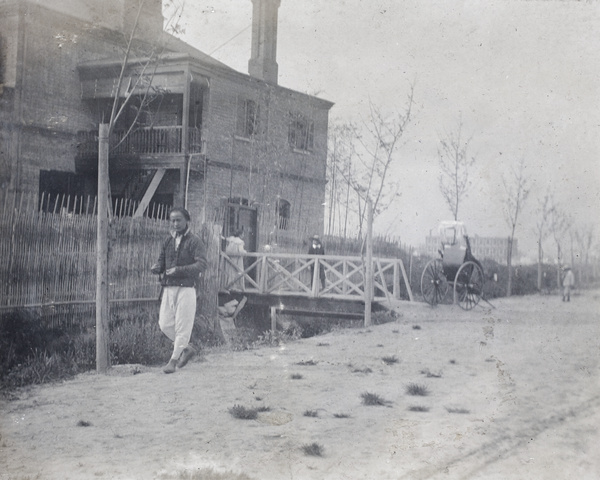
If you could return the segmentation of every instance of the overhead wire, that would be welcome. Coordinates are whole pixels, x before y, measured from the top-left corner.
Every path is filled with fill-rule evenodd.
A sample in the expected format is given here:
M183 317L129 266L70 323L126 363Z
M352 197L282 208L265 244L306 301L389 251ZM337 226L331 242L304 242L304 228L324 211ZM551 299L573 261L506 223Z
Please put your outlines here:
M208 52L208 56L213 54L220 49L236 38L247 30L253 25L251 24L250 24L228 40L219 46L209 53Z

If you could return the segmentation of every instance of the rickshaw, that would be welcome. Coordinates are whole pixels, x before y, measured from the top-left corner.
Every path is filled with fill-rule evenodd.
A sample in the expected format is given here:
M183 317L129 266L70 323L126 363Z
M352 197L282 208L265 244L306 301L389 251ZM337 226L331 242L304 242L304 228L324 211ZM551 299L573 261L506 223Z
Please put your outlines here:
M458 221L445 221L440 223L438 230L441 242L440 257L427 263L421 276L421 290L424 300L431 305L434 306L444 300L451 284L453 288L453 298L455 303L465 310L469 310L475 307L483 297L484 275L482 265L472 254L470 244L465 225Z

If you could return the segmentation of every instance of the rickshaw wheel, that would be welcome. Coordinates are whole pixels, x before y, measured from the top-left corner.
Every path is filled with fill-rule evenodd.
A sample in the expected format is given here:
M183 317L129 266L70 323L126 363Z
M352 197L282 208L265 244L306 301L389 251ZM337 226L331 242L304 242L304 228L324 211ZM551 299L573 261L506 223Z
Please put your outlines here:
M461 265L456 275L454 283L454 300L459 306L465 310L469 310L475 307L481 299L483 294L484 278L482 269L475 262L467 261Z
M449 286L443 270L443 265L441 259L434 259L427 263L423 271L421 279L421 290L424 300L429 304L434 306L444 299L448 291Z

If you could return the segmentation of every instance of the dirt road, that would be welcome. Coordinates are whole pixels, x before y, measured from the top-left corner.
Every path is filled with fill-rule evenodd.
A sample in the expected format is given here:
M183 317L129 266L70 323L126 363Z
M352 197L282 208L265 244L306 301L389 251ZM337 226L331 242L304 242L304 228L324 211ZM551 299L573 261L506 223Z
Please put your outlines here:
M0 404L0 480L51 479L274 479L528 479L600 479L600 293L585 292L568 304L549 296L505 299L494 302L497 308L464 312L457 307L441 306L434 309L420 305L406 306L397 322L358 330L344 330L283 345L242 352L212 351L173 375L164 375L159 368L147 368L134 376L135 367L119 367L110 376L83 375L65 383L28 389L19 393L20 399ZM234 419L228 410L235 405L270 408L253 420ZM378 395L384 405L368 406L361 403L364 392ZM301 447L315 443L322 447L322 456L307 456ZM412 383L426 388L428 396L413 396L406 392Z

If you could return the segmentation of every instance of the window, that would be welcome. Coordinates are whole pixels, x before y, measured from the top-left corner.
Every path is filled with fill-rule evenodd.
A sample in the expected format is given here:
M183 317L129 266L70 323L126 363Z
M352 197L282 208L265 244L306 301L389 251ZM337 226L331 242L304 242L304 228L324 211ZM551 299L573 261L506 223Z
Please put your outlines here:
M314 122L305 118L301 115L295 114L292 119L289 130L289 144L294 149L304 151L312 151L314 146Z
M259 114L259 106L254 100L238 99L237 112L237 119L236 134L241 137L250 138L258 134Z
M283 230L288 230L290 221L291 207L290 202L283 199L279 199L276 204L277 223L278 229Z

